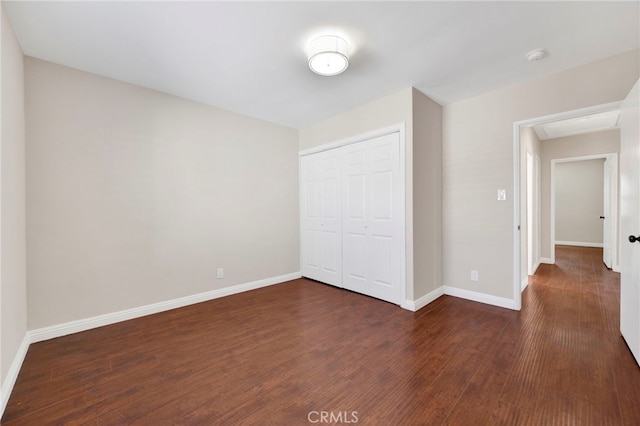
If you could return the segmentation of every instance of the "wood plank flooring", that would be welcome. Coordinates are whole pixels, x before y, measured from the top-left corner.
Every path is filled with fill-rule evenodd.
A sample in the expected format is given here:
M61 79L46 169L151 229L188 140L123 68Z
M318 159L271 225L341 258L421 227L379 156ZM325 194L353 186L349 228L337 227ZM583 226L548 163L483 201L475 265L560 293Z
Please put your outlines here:
M320 424L321 419L370 425L640 425L640 371L619 334L619 276L603 267L600 249L557 247L557 265L542 265L523 295L523 309L520 313L445 296L416 313L370 298L303 279L35 344L30 348L2 420L2 425L78 424L97 425L233 425L237 424L282 425Z

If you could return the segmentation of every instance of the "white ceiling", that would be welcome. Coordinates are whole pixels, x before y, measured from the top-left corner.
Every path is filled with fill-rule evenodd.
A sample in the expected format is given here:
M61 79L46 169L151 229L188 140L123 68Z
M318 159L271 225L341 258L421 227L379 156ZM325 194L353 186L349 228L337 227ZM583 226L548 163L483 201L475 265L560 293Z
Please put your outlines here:
M157 90L295 128L301 128L379 97L413 86L443 104L594 61L640 47L639 2L236 2L166 2L162 1L112 2L22 2L2 1L24 51L27 55ZM354 45L350 68L338 77L321 77L309 71L304 47L310 37L331 27L337 30ZM538 46L547 48L550 54L547 59L532 64L526 61L525 54Z
M620 111L618 110L613 110L590 115L546 123L540 124L533 127L539 139L544 140L581 134L589 133L618 128Z

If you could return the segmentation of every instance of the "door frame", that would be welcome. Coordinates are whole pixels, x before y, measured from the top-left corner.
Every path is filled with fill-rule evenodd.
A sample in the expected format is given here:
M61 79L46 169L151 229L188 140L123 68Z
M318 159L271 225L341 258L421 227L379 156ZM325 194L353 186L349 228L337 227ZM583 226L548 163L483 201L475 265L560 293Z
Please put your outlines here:
M536 204L536 212L535 210L536 218L536 258L537 266L534 268L537 269L541 263L541 228L542 224L541 217L541 183L541 159L537 154L535 157L536 179L536 192L535 196Z
M533 226L537 221L537 204L535 194L537 186L537 182L535 178L535 159L533 154L527 150L526 153L526 204L527 210L526 214L527 228L527 275L533 275L537 269L536 262L537 260L534 251L534 246L537 251L536 239L534 233L534 227L537 233L537 226Z
M400 236L399 244L403 249L400 255L400 306L405 309L413 311L412 307L413 303L407 299L407 287L413 287L413 215L412 206L413 202L412 191L412 175L407 175L407 164L412 164L412 150L406 150L405 123L403 122L386 127L359 134L299 151L298 167L300 172L302 157L321 152L395 133L399 133L399 144L400 154L399 175L403 177L400 181L400 227L405 230ZM302 177L299 171L299 188L302 188ZM299 211L302 212L302 198L299 197ZM302 263L302 245L299 249L300 261ZM300 232L302 232L302 221L300 221Z
M513 123L513 185L512 189L513 193L513 260L513 310L521 310L521 281L520 277L521 267L521 245L520 224L521 212L520 205L521 195L520 190L521 178L520 158L521 154L520 143L520 138L521 128L534 126L540 124L566 119L575 118L587 115L619 109L622 105L622 101L615 102L562 112L519 121Z
M555 263L555 210L555 182L556 164L563 163L585 161L601 159L608 160L612 160L613 170L612 174L617 178L611 184L612 189L609 197L618 201L618 153L607 153L605 154L599 154L584 156L555 159L551 159L550 178L550 252L551 263ZM614 271L619 270L618 266L618 258L617 254L618 240L617 232L613 232L611 236L612 254L612 268ZM617 202L610 204L611 214L610 214L612 223L611 227L616 230L618 229L618 207Z

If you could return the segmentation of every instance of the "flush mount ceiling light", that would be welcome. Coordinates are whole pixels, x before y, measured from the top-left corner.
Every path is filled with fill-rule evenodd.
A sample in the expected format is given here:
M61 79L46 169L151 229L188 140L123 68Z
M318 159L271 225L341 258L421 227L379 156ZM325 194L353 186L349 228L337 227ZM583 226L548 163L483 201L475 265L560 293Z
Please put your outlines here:
M343 72L348 68L349 62L348 52L349 46L347 42L341 37L330 35L325 35L313 39L309 44L307 50L309 67L315 73L324 76L334 76Z
M547 50L543 48L538 48L540 49L535 49L527 53L526 57L528 61L533 62L539 61L547 57L549 55L548 54Z

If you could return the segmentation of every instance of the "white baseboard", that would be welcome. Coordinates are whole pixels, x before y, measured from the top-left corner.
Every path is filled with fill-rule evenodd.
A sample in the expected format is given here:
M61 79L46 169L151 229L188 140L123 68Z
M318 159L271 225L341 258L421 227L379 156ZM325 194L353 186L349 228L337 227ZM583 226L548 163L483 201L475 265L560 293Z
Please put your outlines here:
M613 265L612 267L612 271L619 273L621 273L621 270L620 265Z
M462 289L448 286L442 286L438 288L414 301L407 300L400 306L403 308L414 312L418 310L432 302L442 295L447 295L477 302L510 309L515 309L513 300Z
M402 308L415 312L432 302L445 293L442 286L421 297L414 301L406 300L401 305Z
M202 302L284 282L300 278L301 272L292 273L242 284L153 304L112 313L33 330L27 332L9 369L6 377L0 388L0 419L3 414L28 350L30 344L111 324Z
M300 271L288 274L242 284L157 303L88 318L36 329L28 332L31 343L38 342L124 321L190 305L264 287L302 277Z
M575 246L580 247L588 247L599 248L603 248L603 243L587 242L583 242L563 241L555 241L555 245Z
M521 281L521 292L525 290L528 285L528 276Z
M538 268L540 267L541 261L538 261L538 262L534 264L533 268L532 275L536 275L534 274L536 273Z
M454 287L444 286L444 294L469 300L504 308L515 309L513 300L472 291Z
M543 264L554 264L554 262L551 258L541 257L540 259L540 263Z
M30 337L28 331L21 343L15 356L10 366L5 379L0 389L0 418L2 417L12 391L28 350L30 343Z

